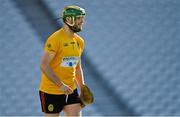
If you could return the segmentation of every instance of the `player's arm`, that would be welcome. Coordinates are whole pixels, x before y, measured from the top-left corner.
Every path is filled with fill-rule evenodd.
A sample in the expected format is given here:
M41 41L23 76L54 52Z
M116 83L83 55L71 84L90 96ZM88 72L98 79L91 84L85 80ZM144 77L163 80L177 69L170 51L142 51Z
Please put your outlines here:
M84 77L83 72L81 65L81 62L79 62L79 63L76 67L76 75L75 79L77 83L79 88L81 89L83 85L85 85Z
M72 91L69 87L59 80L59 79L55 73L54 73L52 69L49 65L55 56L55 53L44 52L44 53L41 60L40 67L43 73L53 82L59 87L60 87L60 89L66 93L71 93Z

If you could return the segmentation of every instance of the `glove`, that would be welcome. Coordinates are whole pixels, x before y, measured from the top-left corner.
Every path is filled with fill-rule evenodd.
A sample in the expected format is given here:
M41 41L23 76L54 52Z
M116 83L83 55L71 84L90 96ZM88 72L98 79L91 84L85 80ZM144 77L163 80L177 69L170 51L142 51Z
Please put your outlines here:
M81 89L80 97L82 104L81 102L81 106L82 108L89 104L92 104L94 100L93 94L92 93L88 86L84 85L83 85Z

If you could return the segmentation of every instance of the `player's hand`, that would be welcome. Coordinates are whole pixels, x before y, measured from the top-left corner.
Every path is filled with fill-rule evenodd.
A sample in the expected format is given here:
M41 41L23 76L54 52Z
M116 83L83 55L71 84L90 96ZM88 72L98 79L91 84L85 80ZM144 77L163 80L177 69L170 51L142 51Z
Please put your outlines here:
M71 94L72 92L73 94L73 91L70 87L65 84L64 84L60 86L60 90L62 91L67 95Z

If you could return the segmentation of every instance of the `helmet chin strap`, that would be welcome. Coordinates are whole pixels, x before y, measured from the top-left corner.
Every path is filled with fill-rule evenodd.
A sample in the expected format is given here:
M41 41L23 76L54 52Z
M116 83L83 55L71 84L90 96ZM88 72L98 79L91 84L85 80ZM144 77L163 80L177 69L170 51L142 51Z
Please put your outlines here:
M74 21L71 23L73 24L66 22L65 22L68 26L74 33L82 31L81 30L81 29L74 26L75 24L75 18L73 17L71 18L70 16L70 20Z
M82 31L81 30L81 29L74 26L71 26L67 24L68 26L74 33Z

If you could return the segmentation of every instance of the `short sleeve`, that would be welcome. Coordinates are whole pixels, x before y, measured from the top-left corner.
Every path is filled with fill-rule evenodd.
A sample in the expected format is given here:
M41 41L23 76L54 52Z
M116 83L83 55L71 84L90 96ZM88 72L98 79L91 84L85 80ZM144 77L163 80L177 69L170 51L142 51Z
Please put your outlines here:
M83 40L80 36L78 39L78 43L83 53L84 47L84 38Z
M80 42L80 46L82 50L83 53L84 49L84 40L81 40Z
M58 49L57 43L55 38L49 37L45 44L44 49L45 52L49 52L56 53Z

